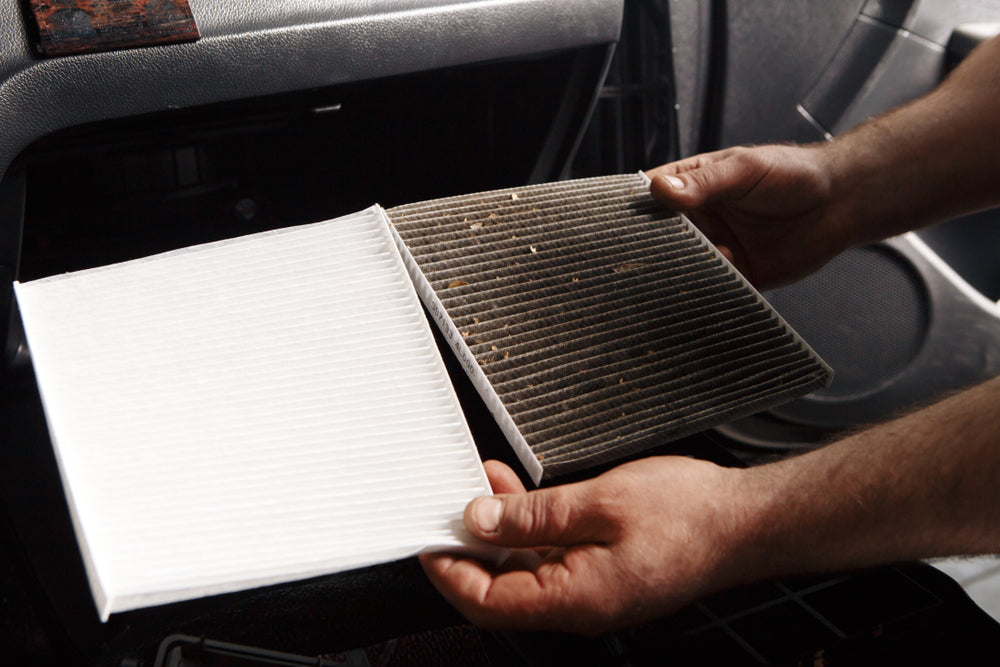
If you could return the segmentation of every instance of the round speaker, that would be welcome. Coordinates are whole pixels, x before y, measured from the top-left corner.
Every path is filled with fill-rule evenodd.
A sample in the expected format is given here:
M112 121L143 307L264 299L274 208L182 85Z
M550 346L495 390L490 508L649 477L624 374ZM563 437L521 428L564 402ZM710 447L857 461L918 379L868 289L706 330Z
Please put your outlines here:
M857 399L887 384L913 361L925 340L929 323L929 298L922 279L908 259L886 245L879 244L849 250L835 258L816 273L797 283L765 294L770 303L834 370L835 374L830 386L810 395L830 401Z

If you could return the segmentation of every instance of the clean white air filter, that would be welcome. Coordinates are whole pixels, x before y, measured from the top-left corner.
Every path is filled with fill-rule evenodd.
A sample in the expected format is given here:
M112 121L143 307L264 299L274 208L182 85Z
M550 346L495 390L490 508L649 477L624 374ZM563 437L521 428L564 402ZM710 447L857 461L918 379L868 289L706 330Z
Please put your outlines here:
M17 285L17 296L53 442L88 576L100 614L315 576L409 556L431 546L474 546L460 519L469 499L490 492L478 455L422 309L380 211L377 207L341 219L189 248L157 256Z

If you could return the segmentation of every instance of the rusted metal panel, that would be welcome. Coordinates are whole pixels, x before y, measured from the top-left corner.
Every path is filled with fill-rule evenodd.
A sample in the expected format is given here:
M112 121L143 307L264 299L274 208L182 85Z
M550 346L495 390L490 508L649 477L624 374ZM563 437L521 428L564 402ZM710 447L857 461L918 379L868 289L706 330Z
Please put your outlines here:
M187 0L29 0L28 5L37 28L36 47L39 53L46 56L58 56L193 41L200 37Z

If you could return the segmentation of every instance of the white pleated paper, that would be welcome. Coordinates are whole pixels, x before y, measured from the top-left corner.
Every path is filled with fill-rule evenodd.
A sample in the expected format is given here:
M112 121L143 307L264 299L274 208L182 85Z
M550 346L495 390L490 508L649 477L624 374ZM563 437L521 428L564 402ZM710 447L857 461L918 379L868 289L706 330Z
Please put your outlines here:
M429 546L475 546L460 522L467 501L490 491L469 432L426 321L378 207L340 219L199 246L121 264L14 285L53 442L98 609L103 619L112 612L315 576L409 556Z

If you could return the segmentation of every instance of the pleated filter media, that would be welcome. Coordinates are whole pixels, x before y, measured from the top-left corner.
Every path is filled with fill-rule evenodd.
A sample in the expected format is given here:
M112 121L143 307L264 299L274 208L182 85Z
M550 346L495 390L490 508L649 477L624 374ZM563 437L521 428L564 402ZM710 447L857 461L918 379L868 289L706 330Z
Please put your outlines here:
M428 324L380 209L375 208L326 222L258 234L17 285L17 296L73 522L100 617L113 612L302 579L407 557L430 547L482 549L461 524L466 503L491 490Z
M646 178L638 174L575 180L461 196L392 208L387 212L418 291L521 460L536 481L615 459L768 408L829 383L831 370L686 218L673 214L652 200Z

